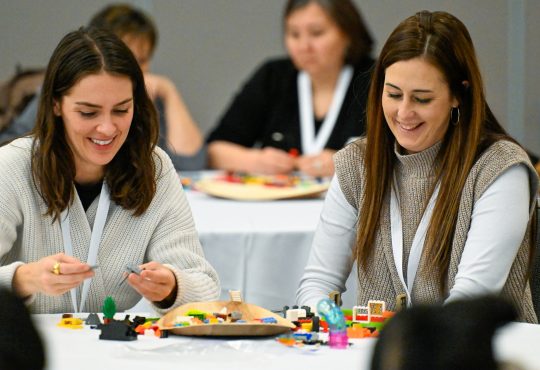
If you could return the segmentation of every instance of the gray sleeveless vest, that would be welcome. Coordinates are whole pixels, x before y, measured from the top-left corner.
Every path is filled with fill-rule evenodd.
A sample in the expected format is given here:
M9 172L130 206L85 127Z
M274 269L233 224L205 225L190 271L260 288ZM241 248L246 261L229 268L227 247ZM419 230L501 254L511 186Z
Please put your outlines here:
M484 152L473 166L465 183L460 202L447 279L447 287L453 287L469 229L474 205L493 181L509 167L521 163L526 165L530 173L530 209L531 215L534 210L538 187L538 177L525 152L517 145L508 141L497 141ZM358 304L365 305L369 299L384 300L390 310L396 309L396 297L405 292L398 275L394 261L391 240L389 195L383 205L379 228L377 232L371 260L366 270L360 268L358 279ZM352 143L337 153L334 158L336 173L342 192L349 203L359 211L364 200L363 190L365 173L363 159L366 143L364 138ZM521 321L536 323L537 319L533 307L529 282L526 278L530 246L529 239L529 226L501 294L515 304ZM446 297L441 294L436 280L432 272L426 271L430 263L423 252L411 293L413 303L441 303ZM426 169L435 157L436 151L423 159L426 163L414 164L424 172L425 180L417 174L408 177L414 179L400 193L400 198L413 204L430 197L429 190L433 182L426 173ZM417 222L423 211L422 205L418 205L416 209L401 209L405 229L410 218L416 226L413 230L404 230L404 249L407 254L407 241L416 230ZM397 168L398 183L405 178L407 174L401 173Z

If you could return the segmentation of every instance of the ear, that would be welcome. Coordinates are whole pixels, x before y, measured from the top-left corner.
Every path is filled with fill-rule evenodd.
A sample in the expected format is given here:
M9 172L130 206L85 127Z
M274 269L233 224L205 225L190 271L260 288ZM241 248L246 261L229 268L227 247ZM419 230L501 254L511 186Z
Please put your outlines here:
M53 111L56 116L61 116L61 105L59 101L55 100L54 99L53 107Z

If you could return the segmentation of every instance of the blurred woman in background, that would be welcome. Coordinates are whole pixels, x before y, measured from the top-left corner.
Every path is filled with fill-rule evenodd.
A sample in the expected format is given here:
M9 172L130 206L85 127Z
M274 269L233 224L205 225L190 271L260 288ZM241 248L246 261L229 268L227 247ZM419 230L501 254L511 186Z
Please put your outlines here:
M373 62L370 56L373 41L357 9L351 0L289 0L285 7L283 19L284 41L288 54L288 58L269 60L259 67L236 96L207 140L210 167L221 169L269 174L286 173L296 170L315 176L330 176L335 172L331 156L351 139L364 134L365 99L367 95L369 72Z

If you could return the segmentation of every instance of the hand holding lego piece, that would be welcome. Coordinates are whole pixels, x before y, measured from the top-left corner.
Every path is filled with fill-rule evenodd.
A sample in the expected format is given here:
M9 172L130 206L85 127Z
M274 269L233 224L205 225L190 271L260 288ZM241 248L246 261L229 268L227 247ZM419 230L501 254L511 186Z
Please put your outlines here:
M54 296L61 295L75 287L79 286L84 280L95 276L91 266L63 253L59 253L55 255L45 257L35 262L24 264L17 268L13 280L13 286L18 295L22 297L26 297L39 292L48 295Z
M156 302L160 302L166 299L172 299L176 297L176 287L177 289L176 277L170 269L157 262L152 261L139 266L140 270L138 274L133 271L128 276L127 280L130 285L145 298L150 301Z

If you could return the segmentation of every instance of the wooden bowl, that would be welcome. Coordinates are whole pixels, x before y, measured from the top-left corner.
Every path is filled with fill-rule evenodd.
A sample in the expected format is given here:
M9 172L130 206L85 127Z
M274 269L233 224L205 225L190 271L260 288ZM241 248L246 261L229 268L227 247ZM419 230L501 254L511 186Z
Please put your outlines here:
M241 302L227 301L214 301L210 302L195 302L186 304L176 308L164 316L157 322L160 329L167 330L177 335L194 336L243 336L247 337L256 336L270 336L288 332L296 326L292 322L270 311L255 305ZM175 326L175 320L177 316L186 316L188 311L193 310L203 311L209 313L219 312L225 307L227 308L227 312L238 311L242 313L242 320L247 321L244 323L230 323L202 324L187 326ZM276 319L277 324L262 323L254 320L267 317L272 317Z
M329 182L319 183L315 183L304 186L286 187L280 187L268 186L260 184L249 184L233 183L217 179L209 179L197 181L194 188L211 196L228 199L244 201L265 201L285 199L308 198L318 197L323 193L329 189Z

